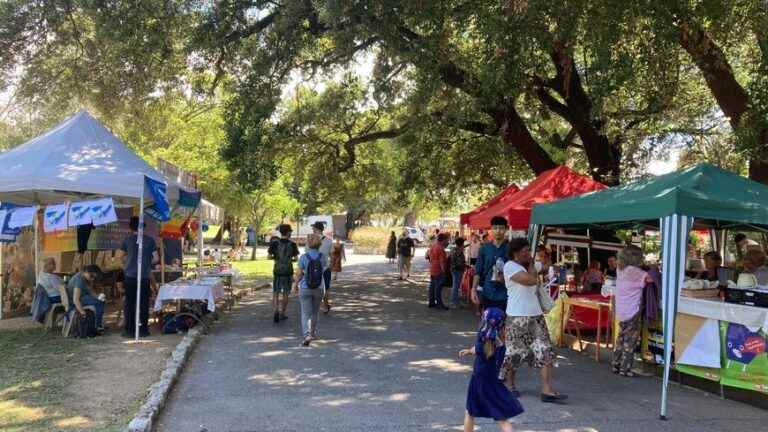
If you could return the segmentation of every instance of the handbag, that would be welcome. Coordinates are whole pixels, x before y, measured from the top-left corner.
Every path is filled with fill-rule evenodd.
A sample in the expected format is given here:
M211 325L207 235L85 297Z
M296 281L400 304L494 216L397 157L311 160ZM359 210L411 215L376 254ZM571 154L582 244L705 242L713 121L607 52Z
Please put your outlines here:
M545 314L551 311L554 307L555 303L549 293L549 283L545 287L541 284L537 284L536 292L538 299L540 305L542 310Z

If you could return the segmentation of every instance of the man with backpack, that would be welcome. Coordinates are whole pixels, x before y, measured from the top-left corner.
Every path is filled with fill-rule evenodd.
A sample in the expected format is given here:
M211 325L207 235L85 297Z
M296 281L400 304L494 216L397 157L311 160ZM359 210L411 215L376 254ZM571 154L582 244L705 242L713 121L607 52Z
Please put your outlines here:
M323 298L323 302L325 309L325 313L329 312L331 308L330 299L330 290L332 273L330 267L330 258L332 247L332 239L328 236L324 235L325 223L321 221L316 221L312 226L314 234L315 234L319 237L321 242L318 251L320 252L324 271L323 277L324 279L325 293Z
M281 238L272 242L268 249L268 258L274 260L273 275L273 321L276 323L287 318L285 314L294 274L294 268L293 264L299 255L298 245L289 239L293 230L289 224L281 224L278 228Z
M321 243L320 235L310 234L307 238L307 251L299 258L299 268L294 278L293 287L293 293L298 294L301 308L301 324L303 339L302 346L309 346L311 341L318 339L317 328L320 306L326 288L324 274L326 267L324 267L322 254L319 250Z

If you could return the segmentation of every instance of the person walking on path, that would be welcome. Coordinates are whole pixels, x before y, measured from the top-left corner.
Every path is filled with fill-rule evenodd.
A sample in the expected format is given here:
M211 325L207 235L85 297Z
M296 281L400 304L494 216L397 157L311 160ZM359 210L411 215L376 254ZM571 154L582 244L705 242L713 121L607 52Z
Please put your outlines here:
M442 289L448 269L448 259L445 250L447 244L448 234L440 233L435 242L428 252L430 274L429 297L428 308L436 308L440 310L447 310L442 297Z
M344 245L339 237L335 235L335 242L333 245L331 253L331 271L333 275L332 280L337 281L338 275L342 270L342 262L346 262L346 258Z
M135 326L137 294L137 285L140 278L141 282L141 289L139 302L140 318L139 337L146 337L150 335L148 322L149 318L150 277L153 264L159 262L159 257L154 239L144 233L142 241L142 262L141 275L137 275L139 217L134 216L130 220L129 225L132 233L123 241L121 249L124 254L123 258L124 282L124 328L122 333L123 337L133 337L135 332Z
M399 280L407 280L410 276L412 258L415 254L415 243L413 239L408 236L408 231L404 229L400 238L397 243Z
M641 269L644 261L643 251L639 247L632 245L621 250L617 256L617 273L615 293L615 308L616 318L619 322L619 332L614 349L612 367L613 373L634 378L635 374L632 370L635 348L641 336L642 322L641 303L645 284L649 279L647 273Z
M464 421L464 432L474 432L474 418L493 418L497 423L501 431L510 432L514 429L508 419L521 414L524 410L517 398L504 384L499 378L500 367L505 356L504 335L505 314L502 310L494 307L489 307L484 311L476 341L473 347L459 351L459 356L475 355L474 367L467 394L466 409Z
M295 242L290 240L292 229L289 224L281 224L278 228L281 238L272 242L267 250L268 258L274 260L273 275L273 320L276 324L281 320L287 319L286 312L290 294L294 272L294 263L299 255L299 249Z
M496 216L491 219L491 231L493 240L485 243L481 246L475 268L475 274L471 294L473 303L480 305L481 309L488 307L496 307L506 311L507 293L503 278L503 266L508 259L508 249L509 245L506 239L508 224L504 217Z
M325 289L324 290L323 303L325 308L324 312L328 314L331 308L330 299L330 292L332 275L330 265L330 258L332 246L332 240L329 236L324 235L325 223L321 221L316 221L312 226L314 234L316 234L321 239L321 243L319 247L324 271L323 276Z
M464 239L460 237L454 241L455 248L451 251L450 262L450 268L452 275L451 308L458 308L459 306L460 289L465 269L467 265L466 258L464 251Z
M504 266L503 275L508 293L505 343L506 347L505 357L499 375L499 379L504 379L511 390L515 393L515 373L526 360L532 368L540 369L542 385L541 401L551 403L560 402L566 400L568 396L557 392L552 388L552 370L556 356L550 338L542 308L537 295L538 285L538 276L533 261L528 240L521 238L514 238L509 245L509 260Z
M301 315L302 346L309 346L311 341L318 338L317 330L320 307L326 288L324 274L326 269L323 265L322 254L319 250L322 243L320 236L311 233L307 238L307 250L299 259L298 271L295 275L292 290L294 295L298 295L300 303Z
M396 257L396 245L397 241L396 239L395 232L391 231L387 246L386 253L386 257L388 260L389 264L393 264Z

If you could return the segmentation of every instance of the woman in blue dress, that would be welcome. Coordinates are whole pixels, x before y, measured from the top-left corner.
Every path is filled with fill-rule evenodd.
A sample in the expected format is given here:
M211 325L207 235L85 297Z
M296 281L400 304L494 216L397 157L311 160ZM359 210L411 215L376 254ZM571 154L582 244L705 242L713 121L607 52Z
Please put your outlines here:
M505 314L500 308L491 307L486 309L483 314L476 342L473 347L460 351L459 356L476 355L468 391L464 424L464 432L470 432L474 430L474 421L476 417L494 419L502 432L511 432L513 429L509 419L523 413L523 408L517 399L498 377L500 368L504 358L505 350L503 334Z

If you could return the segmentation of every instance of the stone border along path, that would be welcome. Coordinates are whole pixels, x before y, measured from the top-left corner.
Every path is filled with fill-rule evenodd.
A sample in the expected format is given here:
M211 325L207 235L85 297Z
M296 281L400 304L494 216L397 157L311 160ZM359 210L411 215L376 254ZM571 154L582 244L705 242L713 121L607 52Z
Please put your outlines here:
M145 403L142 405L137 414L131 421L124 431L129 432L148 432L152 431L154 419L156 419L163 407L186 362L197 343L204 333L200 326L197 326L188 332L172 353L170 358L167 360L165 369L158 381L150 387Z

